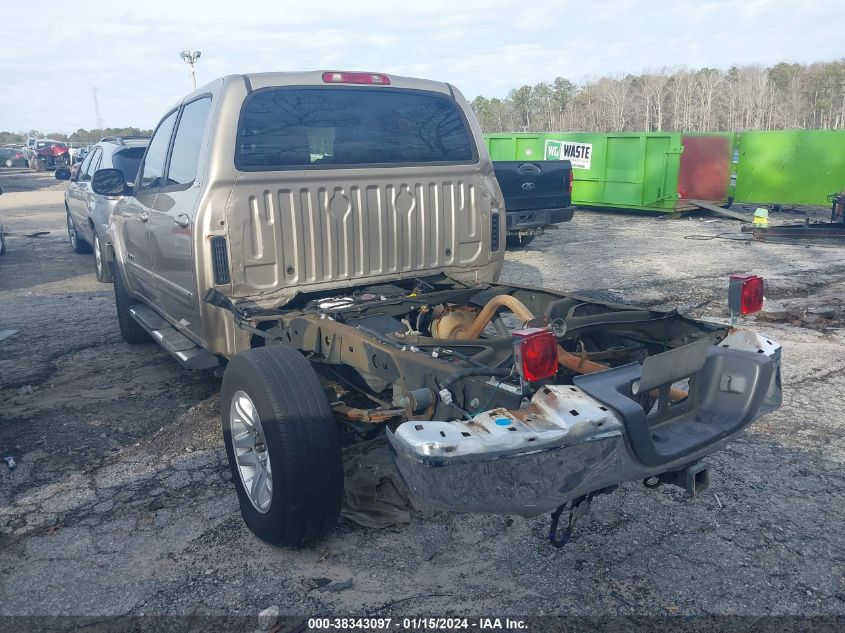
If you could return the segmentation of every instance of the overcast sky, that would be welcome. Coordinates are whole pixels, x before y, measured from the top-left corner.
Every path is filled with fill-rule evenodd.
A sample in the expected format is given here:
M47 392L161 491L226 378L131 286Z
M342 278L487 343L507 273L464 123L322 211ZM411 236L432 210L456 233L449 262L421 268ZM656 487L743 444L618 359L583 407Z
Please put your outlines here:
M186 47L203 51L198 67L200 84L226 74L280 70L339 69L384 72L450 81L470 99L478 95L504 96L510 88L563 76L577 82L589 76L675 66L726 68L734 64L830 61L844 56L845 14L841 0L548 0L541 2L510 0L407 0L403 2L290 0L196 0L190 3L177 0L55 2L6 0L0 22L0 130L72 131L96 126L91 86L97 86L102 116L107 126L153 127L168 106L190 90L189 70L177 53Z

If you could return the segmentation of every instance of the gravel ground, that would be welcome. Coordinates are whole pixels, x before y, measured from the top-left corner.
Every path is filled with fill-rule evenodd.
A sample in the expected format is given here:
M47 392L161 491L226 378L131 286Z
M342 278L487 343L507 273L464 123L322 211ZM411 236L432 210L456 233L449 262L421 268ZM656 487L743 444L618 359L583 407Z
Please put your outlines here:
M276 549L255 539L241 521L223 450L218 417L219 380L212 372L185 372L155 345L128 347L118 336L111 286L96 283L91 255L73 255L66 240L61 188L47 175L5 170L0 181L8 192L0 198L0 218L10 233L7 255L0 260L0 329L20 330L0 344L0 451L18 460L15 471L0 465L0 615L254 614L272 604L284 614L570 614L594 616L701 615L845 615L845 412L845 338L841 329L845 250L684 238L738 231L736 222L698 217L670 221L629 215L578 212L573 222L536 240L526 251L508 253L503 280L562 289L611 288L633 303L684 307L697 316L724 320L727 274L756 271L769 280L770 311L748 324L781 342L784 348L784 406L758 422L739 440L710 458L711 488L695 499L670 486L651 491L633 483L596 500L569 545L558 551L545 542L549 519L415 514L407 528L375 530L344 521L317 547L297 551ZM326 592L322 584L352 579L351 588ZM774 213L772 220L795 219Z

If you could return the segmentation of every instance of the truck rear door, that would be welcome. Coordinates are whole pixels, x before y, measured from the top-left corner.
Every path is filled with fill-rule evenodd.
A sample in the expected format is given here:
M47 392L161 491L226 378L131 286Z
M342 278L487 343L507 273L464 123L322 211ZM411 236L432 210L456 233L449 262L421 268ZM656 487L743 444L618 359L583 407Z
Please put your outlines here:
M194 267L195 255L193 251L194 223L200 188L196 186L199 161L211 105L211 96L204 95L185 104L182 108L166 162L166 175L156 198L149 211L150 242L149 246L155 290L162 310L172 322L178 323L198 341L204 341L199 314L199 301Z

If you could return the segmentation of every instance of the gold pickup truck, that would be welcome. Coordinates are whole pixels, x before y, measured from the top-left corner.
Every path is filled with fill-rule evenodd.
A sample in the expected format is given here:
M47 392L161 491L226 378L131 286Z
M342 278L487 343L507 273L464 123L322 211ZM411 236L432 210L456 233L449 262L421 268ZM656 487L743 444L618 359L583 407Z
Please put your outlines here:
M204 86L169 109L158 124L133 183L115 168L96 171L91 184L96 194L115 197L104 253L112 272L120 331L128 344L156 340L189 370L225 366L221 396L222 431L243 517L254 534L277 545L298 546L317 539L337 523L343 490L342 443L385 433L398 469L420 502L446 510L531 515L561 510L630 480L676 483L694 491L707 483L700 458L722 447L756 418L780 405L780 346L763 336L693 320L679 314L622 305L586 294L497 283L505 254L505 204L476 119L461 93L449 84L375 73L328 71L227 76ZM761 286L742 288L743 307L759 309Z

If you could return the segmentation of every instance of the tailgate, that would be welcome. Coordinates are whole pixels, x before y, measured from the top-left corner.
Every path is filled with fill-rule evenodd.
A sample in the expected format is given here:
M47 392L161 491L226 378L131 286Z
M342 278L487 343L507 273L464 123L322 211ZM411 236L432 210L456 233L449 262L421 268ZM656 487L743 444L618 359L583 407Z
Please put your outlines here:
M243 173L228 202L229 230L233 259L243 265L233 268L234 294L240 297L292 288L304 292L309 285L352 285L371 278L400 278L450 270L481 269L498 255L491 250L491 198L477 165Z
M494 171L505 199L507 212L535 209L546 209L565 208L571 206L570 181L571 166L569 161L553 160L555 161L493 161Z

